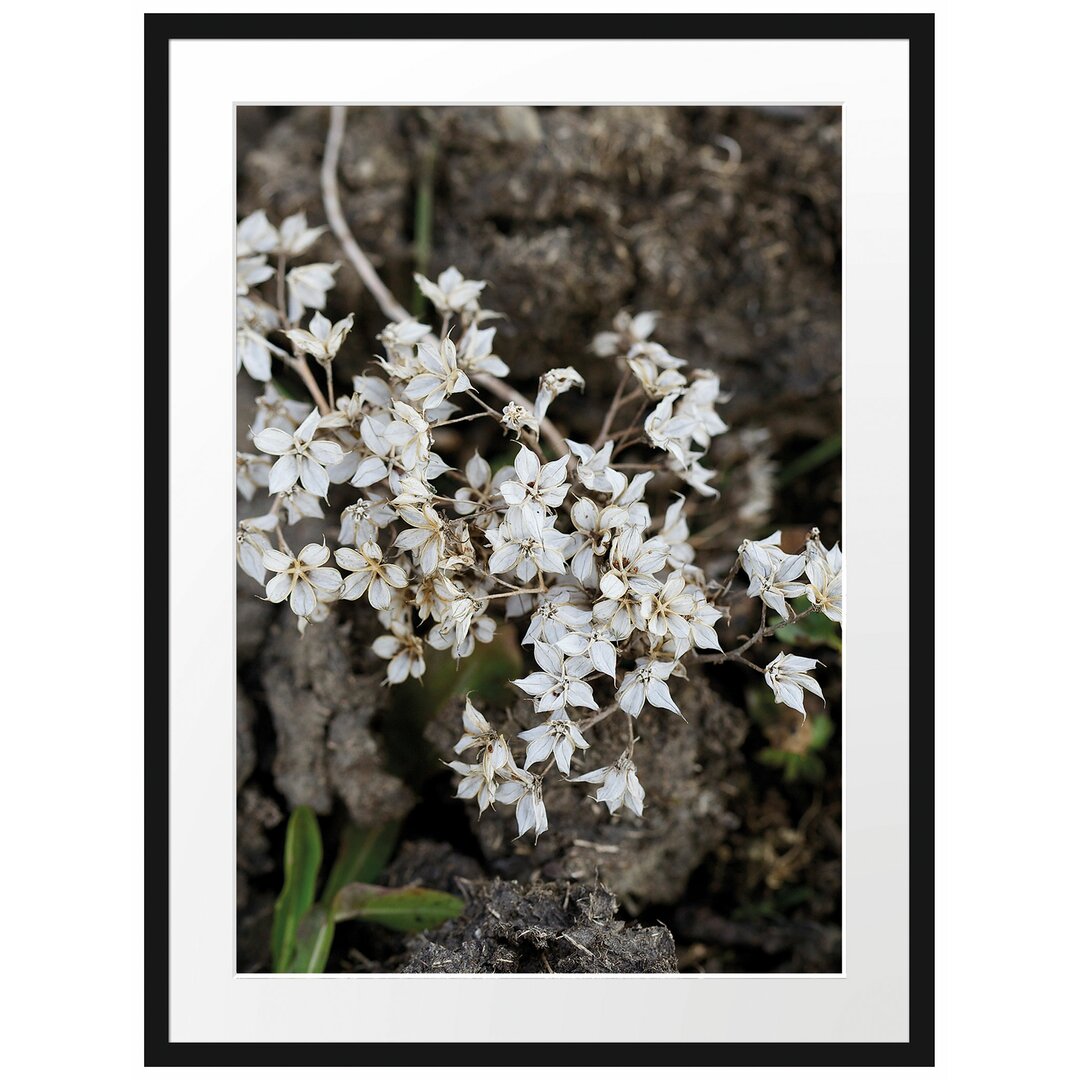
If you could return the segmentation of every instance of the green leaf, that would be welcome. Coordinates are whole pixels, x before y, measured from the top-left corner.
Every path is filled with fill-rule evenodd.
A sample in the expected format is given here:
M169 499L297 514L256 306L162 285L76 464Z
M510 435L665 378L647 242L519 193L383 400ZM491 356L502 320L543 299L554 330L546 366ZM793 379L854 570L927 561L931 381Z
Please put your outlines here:
M810 743L811 748L815 750L823 750L828 743L834 730L834 726L828 715L824 713L818 713L812 719L812 735Z
M773 692L764 685L754 682L747 687L745 699L747 712L755 722L763 728L768 726L783 714L784 707L775 702Z
M288 969L289 973L321 973L325 970L334 936L334 924L325 905L320 904L308 911L301 921L296 934L296 947Z
M758 751L757 760L762 764L778 768L786 765L788 760L792 756L789 752L776 748L768 747Z
M778 474L776 481L778 488L784 488L795 479L825 464L842 453L842 439L840 434L835 434L824 439L792 462Z
M813 892L807 885L783 887L778 891L775 898L776 907L781 911L785 911L811 900L813 896Z
M416 887L390 889L363 883L345 885L337 894L332 907L334 922L357 918L376 923L406 933L437 927L447 920L458 917L465 905L460 898L444 892Z
M318 822L313 809L301 805L292 812L287 826L284 859L284 885L275 905L271 939L271 954L274 972L288 971L295 948L297 930L302 919L314 902L317 876L322 860L322 844Z
M414 271L426 277L429 275L432 242L435 174L438 150L437 143L433 139L422 144L417 167L416 192L413 235ZM428 308L428 300L419 288L414 285L412 312L417 319L422 319Z
M781 749L769 747L758 751L757 762L771 767L783 769L783 780L787 783L793 783L800 780L811 783L821 783L825 776L825 766L821 758L811 750L805 756Z
M325 970L334 936L334 900L343 887L353 882L368 882L377 877L392 853L400 830L400 822L389 822L373 828L361 828L351 824L344 829L338 856L331 870L324 888L322 902L309 910L301 919L295 935L295 949L286 969L291 973L321 973Z
M323 904L331 903L339 890L351 882L373 882L385 866L393 852L400 830L400 822L392 821L376 827L363 828L350 824L344 829L338 856L331 870L323 892Z
M787 625L778 625L775 630L775 637L784 644L803 646L810 645L823 645L841 652L842 642L837 633L837 624L819 611L804 616L797 622Z

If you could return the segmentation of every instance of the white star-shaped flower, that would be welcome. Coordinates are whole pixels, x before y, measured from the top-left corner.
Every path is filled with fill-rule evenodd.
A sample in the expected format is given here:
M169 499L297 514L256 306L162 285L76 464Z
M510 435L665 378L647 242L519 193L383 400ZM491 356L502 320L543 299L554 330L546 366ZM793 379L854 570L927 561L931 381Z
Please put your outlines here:
M562 505L570 486L567 480L568 455L542 465L538 456L526 447L522 447L515 458L514 465L516 474L515 478L501 483L500 491L508 506L531 505L541 512L551 509L556 509Z
M519 769L512 762L508 770L511 778L499 786L495 797L498 802L511 805L516 804L516 815L519 839L532 828L535 835L534 843L548 827L547 813L543 800L542 780L538 775Z
M243 297L247 295L252 287L268 280L274 275L274 269L267 264L266 255L259 255L237 259L237 284L236 289L238 297Z
M386 683L391 685L404 682L408 677L419 678L424 674L426 667L424 656L423 641L412 633L411 626L395 621L389 627L390 633L376 638L372 645L373 652L381 658L388 661Z
M651 445L668 453L681 465L687 464L687 442L692 435L695 425L693 418L675 416L672 409L678 394L670 394L658 403L645 419L644 432Z
M279 231L279 242L277 246L277 250L289 256L295 257L304 254L319 237L327 231L327 226L308 227L305 213L302 211L285 218L282 222Z
M588 708L594 710L598 708L589 685L584 679L591 669L590 663L583 656L565 657L554 645L538 642L533 647L534 657L543 670L512 682L534 699L534 710L539 713L562 712L569 706Z
M410 551L426 577L434 573L444 554L446 541L445 522L432 505L428 504L420 506L402 506L399 510L400 517L411 527L398 534L395 543L401 549Z
M459 367L466 372L475 372L491 375L498 378L503 378L509 374L509 369L504 361L491 351L496 328L480 329L475 322L468 326L458 342L457 350Z
M578 728L565 713L553 715L548 721L536 727L522 732L517 736L528 743L528 748L524 766L527 771L532 764L544 762L549 756L553 756L559 771L568 776L573 752L578 749L585 751L589 746Z
M527 583L533 580L539 572L557 574L565 572L566 564L563 552L568 538L550 526L549 519L543 519L530 512L509 513L497 528L489 529L485 534L491 549L488 564L489 572L499 575L513 571L520 582Z
M644 791L636 773L636 768L627 750L614 765L605 767L574 778L573 781L600 784L601 786L594 797L596 801L605 803L610 813L614 813L624 806L637 816L642 816L643 810Z
M414 274L414 279L423 294L428 297L441 315L446 316L464 311L474 305L487 283L483 281L467 280L456 267L451 266L439 275L436 284L419 273Z
M333 599L341 592L342 580L337 570L323 566L330 558L329 547L314 543L304 546L297 556L274 549L263 554L263 567L275 574L266 585L267 599L277 604L288 598L293 612L300 617L310 617L315 610L317 599Z
M275 250L279 243L279 233L269 221L264 210L259 209L238 222L236 233L236 255L240 258L269 253Z
M819 662L815 659L794 655L787 655L782 652L765 666L764 677L767 685L773 690L776 702L785 704L806 716L804 705L804 691L810 691L824 702L824 698L820 687L816 680L808 674Z
M408 584L408 578L403 568L385 560L381 548L371 540L361 544L359 548L338 548L335 552L335 560L340 568L349 572L343 583L341 600L357 600L366 594L372 607L377 610L386 610L390 608L392 599L392 590L404 590Z
M253 440L259 450L279 457L269 474L269 493L274 494L289 489L299 480L305 489L320 497L326 497L329 485L326 466L340 464L344 455L342 448L337 442L312 439L319 421L319 410L315 408L294 432L288 433L277 428L267 428L255 435Z
M335 286L334 276L341 263L314 263L295 267L286 274L286 283L288 287L288 319L294 323L300 319L305 308L320 310L326 306L326 292Z
M591 349L597 356L606 357L624 355L635 345L645 342L655 329L657 313L646 311L632 317L628 311L620 311L613 320L614 330L599 333L593 338Z
M578 460L576 472L578 478L589 490L597 492L610 492L612 488L611 480L607 475L610 465L610 460L614 445L613 441L609 440L598 450L594 450L592 446L567 439L566 443Z
M270 459L262 455L255 455L238 451L237 456L237 470L236 477L237 489L244 499L251 500L258 491L268 485L270 468L271 464Z
M550 370L540 377L538 391L534 405L533 412L536 417L542 420L546 415L547 410L554 399L572 388L584 389L585 382L582 376L572 367L564 367Z
M792 555L784 558L780 563L773 566L764 577L754 573L747 589L747 595L753 598L760 597L764 604L787 620L791 614L785 598L806 595L806 585L798 580L803 574L806 568L806 558L802 555Z
M308 330L299 328L285 331L285 335L296 347L322 364L326 364L333 360L352 327L354 316L350 314L333 325L321 311L317 311L312 318Z
M663 541L655 537L645 541L641 530L628 528L617 536L612 545L609 560L609 568L600 579L599 587L605 598L618 599L628 592L639 598L648 594L658 592L662 585L652 576L666 564L668 551Z
M237 326L236 349L236 357L237 373L243 367L251 377L261 382L267 382L272 376L272 356L286 356L285 351L270 342L251 325L241 323Z
M269 514L259 517L239 521L236 540L237 544L237 562L242 570L261 585L265 583L266 571L263 561L263 555L272 549L272 545L265 534L273 531L279 522L276 514Z
M633 671L626 674L616 694L616 700L622 710L632 717L638 717L646 701L653 706L681 714L667 687L667 681L675 667L674 662L666 662L642 657L637 660L637 666Z
M670 367L659 368L652 360L645 357L640 357L627 361L647 399L658 401L670 395L676 395L682 392L686 385L686 379L677 369Z
M843 557L838 544L826 551L819 541L812 541L807 547L806 575L810 583L805 592L814 607L835 622L841 622L843 617Z
M405 393L410 400L419 401L421 410L427 412L439 406L449 396L473 388L466 373L458 366L456 349L452 340L447 337L442 341L438 351L424 341L419 345L418 356L423 370L408 382Z

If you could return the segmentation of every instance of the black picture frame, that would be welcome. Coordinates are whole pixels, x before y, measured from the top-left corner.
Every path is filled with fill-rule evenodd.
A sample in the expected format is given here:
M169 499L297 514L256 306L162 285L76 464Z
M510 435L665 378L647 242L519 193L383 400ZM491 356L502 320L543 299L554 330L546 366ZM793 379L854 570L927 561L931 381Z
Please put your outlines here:
M423 19L387 14L149 14L145 16L145 259L159 277L169 249L169 42L181 39L371 39L417 37L449 39L536 38L622 39L895 39L909 42L910 262L909 381L921 389L910 400L911 553L922 550L915 540L933 532L934 514L934 16L930 14L840 14L620 15L616 20L594 15L425 15ZM932 1066L934 1062L934 700L925 687L933 682L933 622L926 617L925 596L933 596L933 569L920 555L918 619L911 598L911 628L918 627L920 666L909 675L911 700L921 702L910 726L909 964L909 1041L888 1043L680 1043L673 1062L670 1043L587 1043L504 1044L530 1065L745 1066ZM169 732L161 681L147 679L145 706L145 876L144 1065L149 1066L339 1066L476 1064L491 1044L452 1043L178 1043L169 1040L169 866L167 838L169 825ZM168 356L162 357L158 288L146 297L146 355L156 358L146 380L146 411L160 417L168 389ZM169 433L160 429L154 442L155 466L146 470L146 541L159 551L168 531L168 491L158 483ZM147 566L145 663L152 670L169 651L168 601L151 581Z

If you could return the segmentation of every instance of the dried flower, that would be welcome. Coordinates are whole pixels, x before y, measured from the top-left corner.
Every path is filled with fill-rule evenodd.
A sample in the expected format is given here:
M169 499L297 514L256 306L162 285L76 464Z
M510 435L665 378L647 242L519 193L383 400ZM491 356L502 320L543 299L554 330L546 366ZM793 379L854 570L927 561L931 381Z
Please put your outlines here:
M307 544L296 556L273 549L263 552L263 567L275 574L266 585L266 598L274 603L279 603L288 598L293 612L302 617L310 616L314 611L319 593L335 598L342 589L342 580L338 571L324 566L330 556L329 548L321 544Z
M320 417L316 408L292 434L277 428L268 428L253 436L257 448L279 458L269 473L269 490L271 494L284 491L292 487L298 480L306 490L320 497L325 497L330 486L326 466L340 463L343 457L342 447L336 442L312 439Z
M523 730L498 731L466 697L456 752L457 797L476 800L481 813L494 804L515 806L519 836L548 829L542 778L569 779L575 753L589 749L584 732L619 711L631 718L629 744L615 763L571 779L599 785L595 798L613 812L644 813L644 792L633 761L633 721L648 706L681 715L670 688L671 677L693 678L695 655L710 650L716 663L726 661L717 629L734 572L720 584L698 566L688 491L715 496L709 444L728 429L716 410L727 399L714 372L693 369L652 338L656 314L621 312L591 346L637 384L603 413L612 437L579 442L554 433L548 411L555 398L586 383L572 366L545 371L533 407L511 401L495 381L509 375L478 301L485 284L449 267L433 282L417 274L417 283L443 319L437 341L429 325L409 318L389 324L378 336L386 353L321 415L311 402L285 398L269 380L275 357L288 357L273 335L289 340L302 370L310 358L324 366L327 383L354 320L351 314L333 324L324 312L338 263L288 264L315 245L326 227L309 228L302 211L275 226L259 211L237 225L236 367L265 382L250 430L255 449L236 454L236 490L246 499L268 498L266 513L240 521L236 534L237 566L277 604L288 599L299 630L333 617L336 605L367 599L383 629L370 647L386 664L387 685L424 676L428 648L460 660L494 638L499 623L511 620L529 664L513 685L530 699L537 722ZM815 529L799 554L784 553L779 533L739 545L737 566L748 575L747 595L785 620L794 618L787 601L802 596L836 623L842 619L843 559L838 546L826 550ZM761 671L777 699L804 714L804 693L822 694L811 672L818 660L781 653ZM340 524L333 570L325 542L289 551L283 530L324 514L332 493ZM764 620L735 656L759 645L775 625ZM467 391L482 410L467 415L450 399ZM521 437L511 466L501 430ZM466 424L490 425L481 443L467 436ZM515 737L528 746L521 768L510 750ZM285 284L288 312L277 312L277 287ZM305 330L297 322L307 309L313 312ZM450 470L453 484L435 483ZM483 400L495 385L498 401Z
M806 716L804 705L804 691L809 691L825 701L820 687L815 679L806 673L818 665L819 661L811 658L793 655L787 655L781 652L765 668L764 678L768 686L773 690L776 702L785 704Z
M312 356L316 361L325 364L333 360L353 325L353 315L349 314L345 319L333 324L318 310L309 323L309 330L293 329L285 331L285 335L300 351Z
M624 806L637 816L642 817L644 806L644 791L637 776L636 769L628 751L622 755L615 765L605 767L574 778L575 782L593 783L602 785L594 797L596 801L605 803L610 813L614 814Z

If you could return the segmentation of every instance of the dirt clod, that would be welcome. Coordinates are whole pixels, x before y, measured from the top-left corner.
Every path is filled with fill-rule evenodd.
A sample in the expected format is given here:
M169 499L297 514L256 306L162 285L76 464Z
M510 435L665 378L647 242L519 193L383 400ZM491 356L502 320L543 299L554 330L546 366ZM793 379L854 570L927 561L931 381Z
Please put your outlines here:
M616 919L617 899L601 885L539 883L525 884L498 880L491 882L462 882L468 902L462 916L438 930L413 941L403 973L499 973L522 972L587 973L660 973L676 971L675 943L666 926L638 927Z
M415 798L401 780L386 771L379 744L369 728L382 695L378 676L354 671L349 641L350 628L335 617L308 626L304 635L297 634L293 619L286 617L273 626L264 652L263 686L278 745L272 768L276 786L292 807L306 804L322 815L331 812L334 794L340 795L356 825L370 826L402 818L411 807Z

